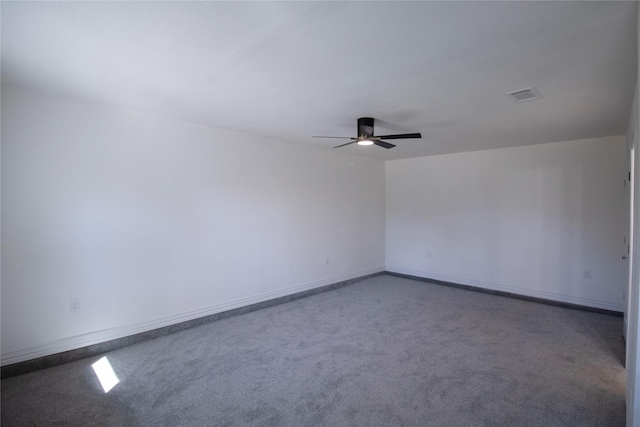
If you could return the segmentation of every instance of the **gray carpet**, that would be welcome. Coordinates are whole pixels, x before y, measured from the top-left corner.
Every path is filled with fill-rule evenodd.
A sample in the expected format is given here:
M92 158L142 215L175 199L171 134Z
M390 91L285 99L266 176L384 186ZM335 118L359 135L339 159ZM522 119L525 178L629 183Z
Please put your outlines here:
M98 357L2 380L1 425L5 426L345 426L621 426L625 425L624 347L621 318L517 300L383 275L339 289L213 323L113 351L106 354L121 382L105 395L90 366Z

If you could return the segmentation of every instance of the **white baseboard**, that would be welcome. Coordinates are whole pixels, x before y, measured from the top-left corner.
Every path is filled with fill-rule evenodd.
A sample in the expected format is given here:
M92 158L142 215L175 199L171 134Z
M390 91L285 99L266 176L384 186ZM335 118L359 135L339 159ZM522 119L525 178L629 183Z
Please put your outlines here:
M55 354L105 342L196 319L238 308L294 294L372 274L383 272L385 268L381 266L343 275L331 277L269 292L264 293L250 297L222 303L150 321L102 330L49 342L17 351L2 353L1 358L1 366L9 365Z
M399 267L387 266L386 271L429 279L433 279L463 285L472 286L485 289L506 292L526 296L590 307L620 312L624 311L624 304L587 298L566 295L545 291L521 288L476 280L418 271Z

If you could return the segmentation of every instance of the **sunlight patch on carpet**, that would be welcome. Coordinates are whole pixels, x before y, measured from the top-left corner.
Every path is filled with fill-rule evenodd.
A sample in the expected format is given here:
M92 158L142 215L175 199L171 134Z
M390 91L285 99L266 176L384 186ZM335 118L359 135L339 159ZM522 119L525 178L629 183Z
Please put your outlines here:
M103 388L105 393L108 393L113 387L119 383L119 380L114 371L106 356L104 356L92 365L92 367L101 384Z

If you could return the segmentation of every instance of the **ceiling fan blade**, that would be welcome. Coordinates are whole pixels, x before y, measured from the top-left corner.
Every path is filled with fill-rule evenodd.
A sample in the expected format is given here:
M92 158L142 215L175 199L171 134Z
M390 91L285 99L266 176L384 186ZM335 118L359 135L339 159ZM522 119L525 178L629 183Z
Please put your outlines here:
M349 137L345 137L327 136L312 136L312 138L322 138L339 139L355 139L357 138Z
M348 145L353 144L357 142L357 140L355 140L344 144L333 147L334 148L338 148Z
M421 134L419 133L412 133L408 134L400 134L390 135L376 136L377 138L386 139L404 139L421 138Z
M396 145L390 143L384 142L386 141L376 140L378 141L374 141L374 144L381 147L388 149L395 147Z

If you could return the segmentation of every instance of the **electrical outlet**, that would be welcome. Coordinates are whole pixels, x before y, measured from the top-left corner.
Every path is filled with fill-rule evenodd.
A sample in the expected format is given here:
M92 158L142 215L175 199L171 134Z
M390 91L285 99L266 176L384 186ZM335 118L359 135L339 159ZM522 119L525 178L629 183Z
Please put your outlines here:
M330 258L326 257L324 263L325 265L329 265L329 259Z
M592 274L590 269L586 269L588 270L584 270L584 279L589 280L592 278Z
M70 312L74 313L78 311L80 307L80 299L76 298L72 298L70 301Z

